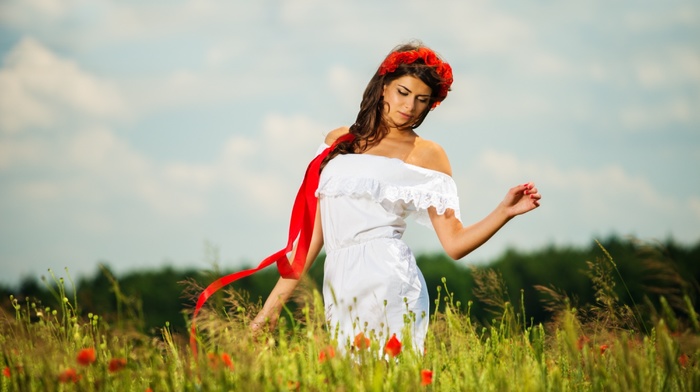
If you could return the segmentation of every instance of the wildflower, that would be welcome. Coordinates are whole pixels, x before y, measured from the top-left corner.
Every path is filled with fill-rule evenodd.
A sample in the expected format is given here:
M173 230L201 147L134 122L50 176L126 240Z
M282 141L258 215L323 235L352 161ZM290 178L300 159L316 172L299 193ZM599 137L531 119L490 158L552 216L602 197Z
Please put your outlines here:
M11 377L11 373L10 368L6 366L3 370L3 372L2 372L4 377L9 378Z
M64 371L60 373L58 378L60 383L67 383L69 382L76 383L81 379L81 375L77 374L76 370L72 368L69 368Z
M232 370L234 369L233 363L229 355L225 353L218 355L214 353L207 353L207 357L210 368L217 369L221 362L225 366Z
M581 335L577 340L577 346L579 350L582 350L583 348L590 340L586 335Z
M108 365L108 369L110 373L113 373L118 371L126 367L127 361L125 358L115 358L111 359Z
M601 346L600 344L600 354L602 355L608 350L610 346L606 344L602 344Z
M685 353L684 353L679 356L678 361L680 366L685 368L686 367L688 366L689 362L689 356Z
M423 369L422 371L421 369L421 385L424 386L431 384L433 381L433 373L432 371L427 369Z
M93 348L86 348L81 350L80 350L78 354L76 359L79 364L85 366L87 366L95 362L96 358L95 349Z
M402 347L402 346L401 342L397 339L395 334L392 335L392 336L387 342L384 349L385 353L389 354L390 356L395 357L399 355L401 351Z
M362 331L355 336L354 342L354 346L359 349L368 349L370 346L370 339L366 337Z
M215 353L211 352L209 353L207 353L207 357L208 361L210 367L216 369L218 366L219 359L217 355Z
M329 345L325 348L319 353L319 362L323 363L324 362L328 359L330 358L334 358L335 356L335 351L333 347Z
M146 388L145 392L153 392L153 389L149 387L147 388Z
M222 353L221 355L221 359L225 366L229 368L230 370L234 370L234 366L232 361L229 355L225 353Z

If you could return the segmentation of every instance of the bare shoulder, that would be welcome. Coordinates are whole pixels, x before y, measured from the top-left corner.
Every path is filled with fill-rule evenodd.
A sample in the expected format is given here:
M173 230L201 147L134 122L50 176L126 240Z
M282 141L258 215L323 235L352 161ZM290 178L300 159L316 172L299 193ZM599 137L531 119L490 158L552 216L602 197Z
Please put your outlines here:
M330 146L331 145L340 137L345 134L349 133L349 127L344 126L335 129L329 132L326 136L325 140L325 144Z
M410 163L424 168L441 172L450 176L452 175L451 166L446 152L438 143L428 140L419 137L416 142L414 150L410 156Z

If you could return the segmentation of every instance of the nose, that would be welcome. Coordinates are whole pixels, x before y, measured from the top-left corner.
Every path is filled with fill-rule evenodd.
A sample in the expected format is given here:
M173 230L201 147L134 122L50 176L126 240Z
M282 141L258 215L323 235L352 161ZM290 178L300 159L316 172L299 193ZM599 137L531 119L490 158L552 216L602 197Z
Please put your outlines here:
M413 111L415 105L414 104L414 100L410 97L404 100L404 109L410 113Z

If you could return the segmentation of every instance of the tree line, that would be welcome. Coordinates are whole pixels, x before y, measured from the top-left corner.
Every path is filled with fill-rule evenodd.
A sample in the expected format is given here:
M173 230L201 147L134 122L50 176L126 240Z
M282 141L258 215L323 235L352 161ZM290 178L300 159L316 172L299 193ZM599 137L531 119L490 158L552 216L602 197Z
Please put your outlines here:
M478 322L488 324L510 302L527 323L548 322L553 315L553 302L565 302L570 307L603 306L605 301L618 301L617 305L633 307L643 318L663 307L672 309L680 320L700 311L697 304L700 297L700 241L693 245L682 245L671 239L658 242L644 242L631 238L612 236L599 242L594 241L585 246L549 246L526 252L510 248L489 263L469 267L464 261L454 262L443 253L420 254L415 258L425 278L431 299L447 294ZM113 323L129 322L132 326L147 332L156 332L167 323L173 331L185 332L189 312L195 303L198 290L224 274L232 272L219 270L220 266L214 263L212 270L178 269L167 267L157 270L135 271L116 277L106 265L92 276L79 279L66 296L77 303L82 314L96 314ZM58 307L56 282L26 278L15 288L0 286L1 309L13 314L11 294L20 306ZM277 280L278 274L274 266L236 282L232 286L249 307L263 302ZM320 290L323 283L323 254L308 272L309 285ZM436 310L433 301L430 312ZM292 310L297 306L290 302Z

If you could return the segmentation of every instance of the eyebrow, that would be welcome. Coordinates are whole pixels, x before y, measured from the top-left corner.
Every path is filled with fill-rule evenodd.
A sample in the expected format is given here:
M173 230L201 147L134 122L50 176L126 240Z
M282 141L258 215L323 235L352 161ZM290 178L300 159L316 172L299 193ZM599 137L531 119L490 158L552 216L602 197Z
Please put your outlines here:
M412 93L412 90L411 90L405 86L400 84L398 84L398 86L403 88L409 92L410 93ZM418 96L425 97L430 97L430 94L417 94Z

